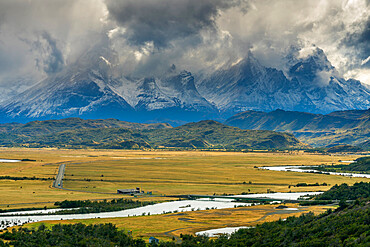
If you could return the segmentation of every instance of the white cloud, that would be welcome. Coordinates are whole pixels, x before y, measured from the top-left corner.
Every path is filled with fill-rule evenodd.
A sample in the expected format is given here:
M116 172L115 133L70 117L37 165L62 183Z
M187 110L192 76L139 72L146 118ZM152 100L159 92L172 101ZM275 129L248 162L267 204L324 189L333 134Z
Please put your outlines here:
M97 33L102 33L105 24L100 19L106 19L106 9L104 3L99 0L84 1L82 0L59 0L51 1L35 0L31 1L15 0L4 0L0 2L0 64L8 64L8 68L0 70L0 85L2 85L2 79L29 73L37 78L43 77L48 73L58 72L66 62L77 57L80 52L86 48L87 44L91 43L91 37Z
M367 58L361 61L361 65L364 65L370 61L370 56L367 57Z

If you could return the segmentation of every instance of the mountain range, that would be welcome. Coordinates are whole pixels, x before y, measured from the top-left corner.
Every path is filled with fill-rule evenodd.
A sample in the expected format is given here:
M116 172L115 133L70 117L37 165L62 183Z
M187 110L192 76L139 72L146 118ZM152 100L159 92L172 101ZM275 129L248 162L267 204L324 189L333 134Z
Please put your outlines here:
M276 131L282 131L294 134L300 141L316 146L323 146L344 144L357 145L364 149L368 149L370 136L370 109L366 110L336 111L326 115L292 111L277 110L269 112L253 111L246 111L235 115L225 121L225 124L245 129L271 130Z
M219 70L199 83L198 88L199 92L207 99L216 105L221 112L226 112L225 116L248 110L267 111L279 109L317 113L327 113L340 110L363 109L369 108L370 104L370 92L369 87L356 80L346 80L340 77L321 49L317 48L313 54L305 58L298 59L294 58L290 59L291 66L285 74L282 71L272 68L263 67L250 51L247 57L229 68Z
M114 64L115 59L111 52L103 49L97 50L89 50L75 62L58 73L50 76L20 94L2 102L0 106L0 122L26 122L33 120L59 119L69 117L94 118L116 118L121 120L137 122L168 122L174 125L179 125L187 122L208 119L222 120L245 110L268 111L279 109L317 113L327 113L338 110L365 109L370 108L370 90L368 86L352 79L344 80L330 63L322 50L317 48L309 57L290 59L290 65L288 71L265 67L249 52L245 58L233 64L219 69L209 74L195 75L188 71L179 70L173 65L162 75L154 77L131 77L120 73Z

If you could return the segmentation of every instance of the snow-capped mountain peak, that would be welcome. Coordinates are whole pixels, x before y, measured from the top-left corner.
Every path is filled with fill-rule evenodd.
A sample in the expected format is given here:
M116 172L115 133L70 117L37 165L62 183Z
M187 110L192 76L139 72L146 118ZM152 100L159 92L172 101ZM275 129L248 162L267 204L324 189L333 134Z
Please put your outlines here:
M133 121L140 121L168 119L186 121L194 121L206 118L214 118L227 117L239 112L247 110L256 110L269 111L277 109L325 113L337 110L358 109L365 109L370 107L370 89L357 80L344 80L331 64L322 50L318 48L309 54L304 56L291 57L290 61L291 65L288 71L289 79L280 70L265 67L249 51L245 58L221 69L197 81L191 72L183 70L179 72L174 64L163 74L158 77L131 78L123 76L118 70L118 60L114 53L103 49L97 50L93 49L83 54L72 64L57 74L50 76L36 85L13 98L2 103L0 107L0 118L12 121L18 119L41 119L71 117L91 117L98 118L111 117Z

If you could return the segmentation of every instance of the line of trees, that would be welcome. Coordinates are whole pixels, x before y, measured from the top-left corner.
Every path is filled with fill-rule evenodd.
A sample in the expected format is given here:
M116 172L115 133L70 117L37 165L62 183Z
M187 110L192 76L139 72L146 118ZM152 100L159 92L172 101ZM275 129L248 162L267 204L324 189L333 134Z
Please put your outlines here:
M32 177L21 177L5 176L0 176L0 180L16 180L14 181L21 180L39 180L44 181L53 180L56 178L50 178L52 177L46 178L38 178L34 176Z
M370 173L370 157L364 157L356 159L356 162L346 165L346 164L323 166L316 167L315 170L319 170L325 172L349 172L366 173L364 174Z
M137 200L127 199L119 198L121 199L103 200L99 201L83 200L79 200L73 201L67 200L60 202L56 202L54 205L60 208L77 208L72 210L65 210L56 212L55 214L83 214L90 213L109 212L135 208L148 205L152 205L156 202L142 202Z

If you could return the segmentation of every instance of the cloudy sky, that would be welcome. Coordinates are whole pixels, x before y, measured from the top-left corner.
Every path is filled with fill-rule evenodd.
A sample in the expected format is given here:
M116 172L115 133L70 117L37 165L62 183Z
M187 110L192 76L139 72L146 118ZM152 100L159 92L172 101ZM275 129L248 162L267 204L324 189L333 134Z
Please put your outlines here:
M284 69L285 64L284 59L292 49L299 49L301 56L305 56L315 47L322 48L332 63L345 78L355 78L370 85L370 0L201 0L39 0L0 0L0 90L11 94L13 89L20 91L45 77L59 72L74 63L89 50L105 50L106 59L118 66L124 74L145 75L158 73L173 64L180 68L195 72L213 70L232 63L245 56L249 50L266 66Z

